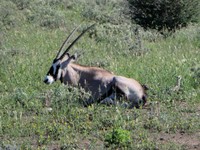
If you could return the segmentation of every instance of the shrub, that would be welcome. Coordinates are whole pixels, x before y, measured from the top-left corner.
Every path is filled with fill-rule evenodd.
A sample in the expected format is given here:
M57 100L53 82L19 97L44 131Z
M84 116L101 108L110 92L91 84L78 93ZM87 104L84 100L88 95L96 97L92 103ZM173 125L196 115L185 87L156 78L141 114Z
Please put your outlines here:
M172 31L178 28L186 26L187 24L191 22L198 21L199 10L199 6L200 4L199 0L148 0L144 1L138 0L128 0L131 16L134 21L140 25L145 28L151 28L159 30L168 29L166 30Z
M9 29L20 26L21 25L23 20L24 20L24 17L22 13L18 12L18 10L16 6L12 2L8 1L5 1L1 3L0 8L0 30L7 29Z
M91 20L95 20L96 22L103 23L119 24L122 24L128 21L125 17L126 8L126 2L122 0L109 0L111 1L104 0L100 1L96 0L97 1L92 0L88 0L86 1L82 1L82 5L84 8L82 13L83 17L84 17Z
M191 73L193 80L193 86L194 88L198 88L200 84L200 67L198 66L194 66L196 67L191 68Z
M115 128L117 129L113 129L113 131L107 134L105 138L106 146L109 146L113 144L120 147L127 147L129 143L131 138L130 136L130 132L127 130L126 130L119 128Z
M17 7L19 10L22 10L26 8L30 5L30 1L28 0L11 0Z
M55 10L55 8L49 6L42 3L36 3L31 6L29 14L28 12L27 14L27 18L28 22L32 23L36 23L40 25L42 27L51 28L58 28L62 26L64 26L65 22L65 18L62 12L58 10ZM41 5L39 8L38 5Z

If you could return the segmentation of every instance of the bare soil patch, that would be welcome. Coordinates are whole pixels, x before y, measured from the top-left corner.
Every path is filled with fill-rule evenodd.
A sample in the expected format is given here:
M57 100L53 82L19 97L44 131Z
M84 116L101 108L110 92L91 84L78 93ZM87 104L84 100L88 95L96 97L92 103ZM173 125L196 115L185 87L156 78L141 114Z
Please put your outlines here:
M170 142L175 143L175 144L183 146L185 149L196 150L200 150L200 132L192 134L184 133L176 133L172 134L166 133L162 133L154 135L154 139L157 139L155 140L160 142L158 143L164 144Z

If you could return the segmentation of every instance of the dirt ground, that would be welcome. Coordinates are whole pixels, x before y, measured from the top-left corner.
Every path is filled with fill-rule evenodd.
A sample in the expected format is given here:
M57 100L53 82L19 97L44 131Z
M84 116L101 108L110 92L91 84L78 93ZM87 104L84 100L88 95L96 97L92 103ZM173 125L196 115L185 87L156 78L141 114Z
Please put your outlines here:
M193 133L189 134L191 133L180 132L182 131L173 134L167 133L161 133L153 135L153 138L158 141L162 144L166 143L171 142L175 144L183 146L185 149L190 150L200 150L200 130L199 128L199 132ZM199 115L200 115L200 106L197 106L196 110L196 114ZM183 107L187 106L186 104L182 103L178 105L180 106L178 107Z
M183 146L185 149L192 150L200 150L200 132L194 134L182 133L178 133L172 134L164 133L156 134L154 139L161 142L158 142L162 144L166 143L171 142L176 144L179 145Z

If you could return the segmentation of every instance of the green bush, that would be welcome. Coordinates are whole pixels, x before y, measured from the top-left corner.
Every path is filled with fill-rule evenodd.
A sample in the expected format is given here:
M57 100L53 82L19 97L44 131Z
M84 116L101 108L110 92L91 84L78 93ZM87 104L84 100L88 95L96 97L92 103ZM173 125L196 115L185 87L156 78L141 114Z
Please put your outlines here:
M18 10L16 6L16 5L9 1L5 1L1 3L0 8L0 30L2 31L4 29L11 29L15 27L19 27L22 23L22 22L24 19L24 17L22 13L18 12Z
M132 19L137 23L145 28L151 28L159 30L159 31L165 29L172 31L178 28L186 26L187 24L191 22L198 21L199 10L199 6L200 4L199 0L148 0L144 1L138 0L128 0Z
M193 83L193 87L195 88L199 88L198 87L200 84L200 68L198 65L192 68L191 69L191 74L193 82L191 83Z
M9 0L11 1L16 5L19 10L22 10L28 8L29 4L30 6L30 1L28 0Z
M88 0L86 1L82 1L82 4L83 8L84 8L82 13L83 17L84 17L91 20L95 20L96 22L103 23L119 24L122 24L128 21L125 17L126 8L126 2L122 0L111 0L113 1L104 0L100 1L96 0L97 1L92 0Z
M39 26L53 29L54 28L58 28L62 26L64 26L65 22L65 18L62 12L58 10L55 10L55 8L48 6L50 5L37 2L31 5L33 6L30 9L30 11L26 12L26 14L28 22L33 23L39 24ZM39 8L38 6L39 4Z
M113 131L107 134L105 138L106 146L110 146L114 144L115 145L121 147L127 147L130 142L131 137L130 136L130 132L127 130L126 130L119 128L115 128L117 129L113 129Z

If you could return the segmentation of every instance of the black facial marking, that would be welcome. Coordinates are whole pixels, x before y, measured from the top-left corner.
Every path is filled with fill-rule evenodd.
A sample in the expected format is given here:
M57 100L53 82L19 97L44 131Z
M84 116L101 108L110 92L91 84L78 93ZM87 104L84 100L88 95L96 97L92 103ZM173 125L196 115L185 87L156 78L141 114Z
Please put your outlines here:
M97 102L99 103L99 102L107 97L109 97L112 93L116 93L117 98L123 97L125 95L123 91L117 87L116 86L112 86L112 88L111 86L109 90L108 88L108 91L99 98Z
M47 75L51 75L54 79L56 82L58 73L60 66L61 65L57 65L56 68L55 75L54 72L54 67L52 65L48 73L47 74Z
M56 67L56 71L54 76L53 76L56 82L58 73L60 66L61 65L57 65Z
M58 61L58 59L54 59L53 62L53 64Z
M49 75L53 76L54 69L52 65L48 73L46 74Z
M101 96L97 101L99 104L100 102L100 101L111 95L113 92L113 88L111 86L110 88L105 94L101 95Z

